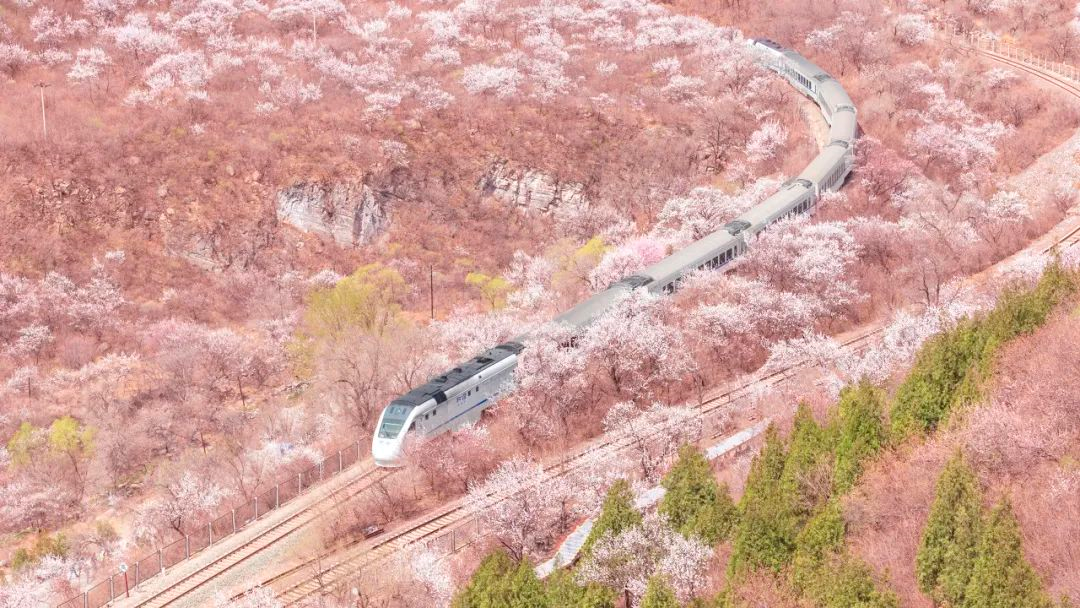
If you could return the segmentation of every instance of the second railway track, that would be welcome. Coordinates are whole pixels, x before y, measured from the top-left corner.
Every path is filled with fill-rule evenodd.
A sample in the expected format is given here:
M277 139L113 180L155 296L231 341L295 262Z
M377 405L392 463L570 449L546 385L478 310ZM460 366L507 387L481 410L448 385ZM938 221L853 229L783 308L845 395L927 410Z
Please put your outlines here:
M406 546L431 538L468 520L473 515L460 500L435 512L428 517L366 547L356 542L335 555L327 554L304 562L263 581L264 585L280 584L307 571L315 574L285 585L278 595L286 604L292 604L346 579L356 572L379 562ZM156 608L181 604L192 594L244 562L274 546L316 519L323 501L347 499L357 495L393 473L369 467L342 486L331 491L321 490L326 496L285 517L205 566L147 597L126 605L142 608ZM593 442L564 459L545 467L545 480L575 471L599 461L615 457L629 446L629 439ZM799 365L755 377L736 386L723 389L704 399L697 407L701 416L705 417L758 387L775 385L807 365ZM967 43L960 43L964 48L995 61L1008 65L1042 80L1076 98L1080 98L1080 85L1056 73L1042 70L1017 58ZM1074 245L1080 240L1080 226L1076 226L1040 251L1044 253ZM878 327L860 333L843 344L848 348L860 348L882 329Z
M278 593L278 599L286 605L292 605L327 588L331 588L411 545L430 539L450 529L457 529L476 515L461 498L452 504L370 546L355 544L347 546L334 554L328 554L306 561L263 581L263 586L284 585ZM545 466L545 477L537 482L543 483L557 477L571 473L596 463L614 459L632 444L633 438L622 437L611 440L595 440L585 447L562 460ZM809 365L805 362L769 373L757 375L716 392L695 406L698 415L704 418L714 414L737 399L757 389L778 384ZM872 326L842 343L847 349L859 349L865 346L871 338L882 331L880 327ZM288 582L291 578L303 576L300 581Z
M286 605L291 605L342 582L387 558L395 552L413 544L432 538L444 531L467 522L473 515L459 499L454 505L436 513L366 548L357 543L347 547L334 556L326 555L305 562L264 581L265 586L279 585L307 570L315 574L287 584L276 595ZM757 388L778 384L809 364L803 363L766 374L758 374L731 387L730 385L711 394L696 406L701 416L708 416ZM628 445L615 441L595 441L564 460L547 466L545 480L571 472L596 460L616 457ZM1044 246L1036 246L1036 250L1044 254L1055 250L1063 250L1080 243L1080 224L1067 229L1063 234L1051 238L1052 242ZM861 350L883 329L876 323L841 343L845 349ZM313 568L318 563L326 567Z

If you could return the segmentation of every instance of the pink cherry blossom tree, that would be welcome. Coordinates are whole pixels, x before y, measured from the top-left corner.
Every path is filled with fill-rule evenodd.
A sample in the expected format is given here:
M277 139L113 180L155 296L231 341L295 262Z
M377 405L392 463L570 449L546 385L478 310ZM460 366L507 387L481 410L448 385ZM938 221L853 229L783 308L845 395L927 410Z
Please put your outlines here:
M596 541L587 557L578 568L576 575L583 582L595 582L622 592L627 606L637 606L647 587L649 579L656 575L663 576L682 602L687 602L704 588L706 571L712 556L712 549L696 539L688 539L671 529L664 517L654 512L649 512L641 524L623 531L616 535L606 534Z
M481 519L481 524L517 560L528 554L535 555L537 550L555 534L559 532L555 525L561 515L564 497L559 494L557 485L549 483L541 465L521 458L516 458L502 462L482 483L471 484L466 500L469 507Z
M656 403L642 411L631 402L620 402L610 408L603 421L605 436L626 446L634 455L642 478L651 481L656 481L665 468L673 461L682 445L697 442L701 432L701 417L691 408L669 406Z
M642 394L659 388L666 382L673 381L692 372L694 368L694 362L687 353L681 332L676 328L663 322L662 313L663 305L659 297L643 289L636 289L617 301L589 327L582 344L597 370L601 372L615 394Z

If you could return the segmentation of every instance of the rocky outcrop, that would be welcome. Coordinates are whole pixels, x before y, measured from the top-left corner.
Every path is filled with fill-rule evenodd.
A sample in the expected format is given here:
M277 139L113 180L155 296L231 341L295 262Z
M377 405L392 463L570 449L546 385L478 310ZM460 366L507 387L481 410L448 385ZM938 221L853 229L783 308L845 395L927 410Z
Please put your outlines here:
M562 204L581 202L585 191L581 184L560 181L545 173L532 169L513 169L506 160L495 163L489 173L482 178L480 186L484 193L493 196L510 204L545 213Z
M370 242L384 230L388 222L384 201L365 185L345 183L328 184L319 182L301 182L278 192L277 197L277 215L279 220L307 232L312 232L329 236L336 242L343 245L358 245Z

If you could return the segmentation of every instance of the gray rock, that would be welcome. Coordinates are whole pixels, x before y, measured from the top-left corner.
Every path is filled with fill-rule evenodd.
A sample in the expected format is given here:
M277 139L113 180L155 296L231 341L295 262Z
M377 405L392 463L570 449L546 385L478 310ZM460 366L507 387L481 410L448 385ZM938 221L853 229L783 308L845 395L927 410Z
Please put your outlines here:
M278 219L306 232L312 232L329 236L336 242L343 245L358 245L370 242L386 228L388 221L384 201L375 195L370 188L361 184L341 183L301 182L278 192L277 198L277 213Z
M489 172L481 180L480 187L487 194L511 204L542 212L550 211L561 204L581 202L584 196L584 187L580 184L569 182L562 182L547 174L534 169L512 169L507 161L497 161Z

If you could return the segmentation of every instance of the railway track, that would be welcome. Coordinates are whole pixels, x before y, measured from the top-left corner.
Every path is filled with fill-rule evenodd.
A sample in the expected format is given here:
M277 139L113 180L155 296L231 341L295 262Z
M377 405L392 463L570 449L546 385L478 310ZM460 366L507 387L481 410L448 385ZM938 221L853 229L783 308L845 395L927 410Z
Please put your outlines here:
M1074 97L1080 98L1080 85L1056 73L1039 69L1022 61L994 51L976 46L970 48L980 55L1015 68L1042 80Z
M115 602L119 606L130 606L140 608L159 608L176 604L220 577L242 563L265 551L317 519L321 513L320 508L325 501L347 499L353 497L392 474L395 470L379 469L369 462L366 468L362 469L357 476L340 487L328 487L319 489L325 496L292 513L283 513L284 517L205 566L181 578L167 587L144 598L136 597L133 602Z
M332 555L328 554L306 561L263 581L263 587L283 587L277 592L278 599L286 605L292 605L323 590L349 580L357 573L368 569L408 546L429 540L448 531L468 524L476 515L462 499L428 517L370 545L360 543L352 544ZM614 439L595 441L567 458L545 466L545 475L538 483L545 483L557 477L575 472L591 465L615 459L632 446L635 439L629 436ZM755 376L715 392L695 406L698 416L703 419L720 411L737 399L761 387L779 384L801 370L807 368L808 363L802 363L780 370ZM882 331L882 327L872 326L841 343L846 349L863 349L874 336Z
M335 587L408 546L431 539L447 530L463 525L473 516L460 499L451 507L393 534L371 546L356 544L348 546L336 556L327 555L301 564L263 581L263 586L284 586L276 595L286 605L293 605L323 590ZM708 396L696 407L702 417L714 413L758 388L778 384L808 366L807 362L766 374L756 375L734 387L728 386ZM596 458L615 458L629 445L609 441L595 443L560 463L550 465L544 470L550 474L544 481L580 468L582 459L590 455ZM1080 223L1059 236L1054 237L1049 245L1036 248L1040 253L1048 253L1056 249L1062 251L1080 243ZM882 327L874 325L841 342L845 349L864 349L873 337L883 331ZM310 576L301 576L304 571L314 572L317 562L327 565Z
M1037 78L1057 88L1074 97L1080 98L1080 83L1079 83L1056 72L1046 70L1027 62L1020 58L992 48L986 48L957 34L944 33L945 42L955 48L973 52L979 55L1010 66Z
M406 546L429 539L465 523L475 515L459 500L449 506L439 509L423 520L370 544L354 543L335 554L326 554L304 562L263 581L264 586L285 585L278 598L289 606L380 562ZM204 567L188 575L149 597L116 604L141 608L157 608L179 604L189 596L251 558L264 552L315 520L326 500L349 499L393 474L393 470L369 467L347 483L262 531ZM559 461L545 466L545 481L618 456L631 445L633 439L624 438L609 441L595 442ZM806 364L799 365L754 377L732 388L727 387L709 395L696 406L701 417L705 418L759 387L778 384L805 368ZM1053 72L1041 70L1016 58L968 43L957 43L954 39L953 44L1036 77L1074 97L1080 98L1080 85ZM1080 241L1080 225L1041 250L1045 254L1055 248L1064 249ZM876 327L860 333L842 344L847 348L863 348L882 328ZM313 572L312 576L303 576L305 572Z
M1043 248L1041 253L1048 254L1055 250L1062 252L1080 242L1080 225L1078 225L1070 230L1070 231L1056 240L1050 245Z

